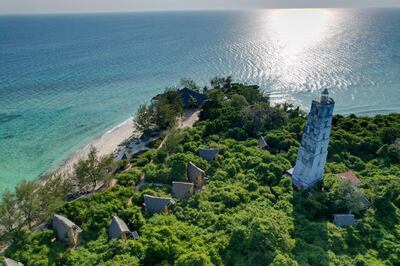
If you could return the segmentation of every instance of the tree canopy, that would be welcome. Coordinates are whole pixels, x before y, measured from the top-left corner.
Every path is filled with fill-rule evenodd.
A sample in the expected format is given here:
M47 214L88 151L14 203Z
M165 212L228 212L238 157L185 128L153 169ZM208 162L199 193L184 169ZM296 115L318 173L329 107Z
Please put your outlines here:
M303 112L288 104L270 106L268 97L256 86L248 86L227 80L213 80L213 88L206 90L207 98L195 127L169 131L164 147L146 152L131 160L124 171L116 174L117 185L106 191L59 205L54 211L67 217L83 228L82 241L76 249L71 249L57 241L53 243L54 233L50 230L32 231L23 226L13 232L15 240L4 255L28 265L316 265L399 265L400 257L400 175L399 146L400 114L365 117L334 115L333 124L324 181L308 191L296 191L284 171L294 166L306 118ZM186 168L190 160L205 171L209 184L189 198L181 200L166 214L148 215L142 207L144 194L171 197L171 181L187 181ZM132 231L139 231L139 240L107 239L107 229L114 215L121 217ZM6 214L0 221L3 226L10 228L9 214L17 208L18 196L28 206L36 201L18 194L3 193L0 214ZM349 212L355 215L358 224L342 229L332 222L332 214ZM361 181L358 189L340 180L335 174L352 170ZM199 156L198 147L218 147L220 151L216 160L207 161ZM264 136L270 148L264 151L258 147L258 136ZM367 198L372 205L368 208L360 208L360 196ZM149 184L135 189L143 172ZM29 214L22 208L17 213L27 218ZM35 190L24 184L21 189L29 191Z

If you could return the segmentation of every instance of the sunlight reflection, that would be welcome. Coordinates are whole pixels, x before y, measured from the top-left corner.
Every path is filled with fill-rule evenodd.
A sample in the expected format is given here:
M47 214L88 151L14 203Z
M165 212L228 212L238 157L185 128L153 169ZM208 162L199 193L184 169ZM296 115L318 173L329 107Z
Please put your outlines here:
M268 15L268 33L273 40L277 42L278 52L287 66L297 64L302 52L313 47L324 40L328 25L332 17L332 11L325 9L279 9L277 10L272 10Z

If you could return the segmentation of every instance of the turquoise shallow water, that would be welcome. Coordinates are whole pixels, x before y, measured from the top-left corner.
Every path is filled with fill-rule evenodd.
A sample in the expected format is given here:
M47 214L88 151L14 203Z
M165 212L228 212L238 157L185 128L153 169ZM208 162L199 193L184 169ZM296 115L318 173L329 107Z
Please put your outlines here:
M329 86L336 101L336 112L345 114L352 113L367 115L400 111L400 9L341 10L337 9L293 10L228 11L210 12L166 12L119 14L19 16L0 16L0 188L13 187L21 179L32 179L60 163L76 149L107 129L123 121L134 113L138 105L147 101L166 86L176 85L182 77L194 78L200 84L204 84L214 75L233 75L237 80L260 84L270 93L274 101L289 100L306 108L319 89Z

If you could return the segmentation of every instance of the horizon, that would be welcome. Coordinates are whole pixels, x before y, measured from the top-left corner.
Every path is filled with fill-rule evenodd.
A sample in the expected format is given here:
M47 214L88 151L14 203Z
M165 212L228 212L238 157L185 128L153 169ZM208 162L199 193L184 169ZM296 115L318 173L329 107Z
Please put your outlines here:
M136 1L119 0L109 3L103 0L95 0L90 3L82 3L77 0L68 1L62 4L56 4L50 0L37 0L28 2L25 0L3 0L0 4L0 15L40 15L63 14L93 14L126 13L163 12L167 12L222 11L262 10L275 9L359 9L382 8L400 8L400 0L388 0L380 1L378 5L373 1L352 0L348 1L338 0L327 3L322 3L316 0L302 0L294 2L291 0L282 1L270 0L265 3L258 0L245 1L243 0L234 0L228 5L219 1L214 2L204 1L200 3L196 0L191 0L184 2L180 0L171 0L170 3L165 3L160 0L153 0L143 3Z
M334 10L341 10L339 9L347 10L358 10L381 9L400 9L400 5L398 6L379 6L357 7L292 7L282 8L278 7L260 8L230 8L190 9L174 9L156 10L158 9L150 10L144 10L112 11L86 11L56 12L38 12L4 13L0 12L0 16L19 16L52 15L89 15L124 14L147 13L163 13L186 12L207 12L236 11L252 11L275 10Z

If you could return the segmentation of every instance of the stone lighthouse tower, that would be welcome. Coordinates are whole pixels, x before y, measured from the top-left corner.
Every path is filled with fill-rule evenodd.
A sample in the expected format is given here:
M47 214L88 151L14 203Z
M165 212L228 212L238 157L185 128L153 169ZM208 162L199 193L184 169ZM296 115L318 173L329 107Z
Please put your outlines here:
M328 89L325 89L318 99L312 101L311 109L308 115L308 119L303 134L300 148L298 154L292 177L293 185L300 189L305 189L312 186L323 178L325 164L328 152L328 147L333 114L334 104L334 100L329 97Z

